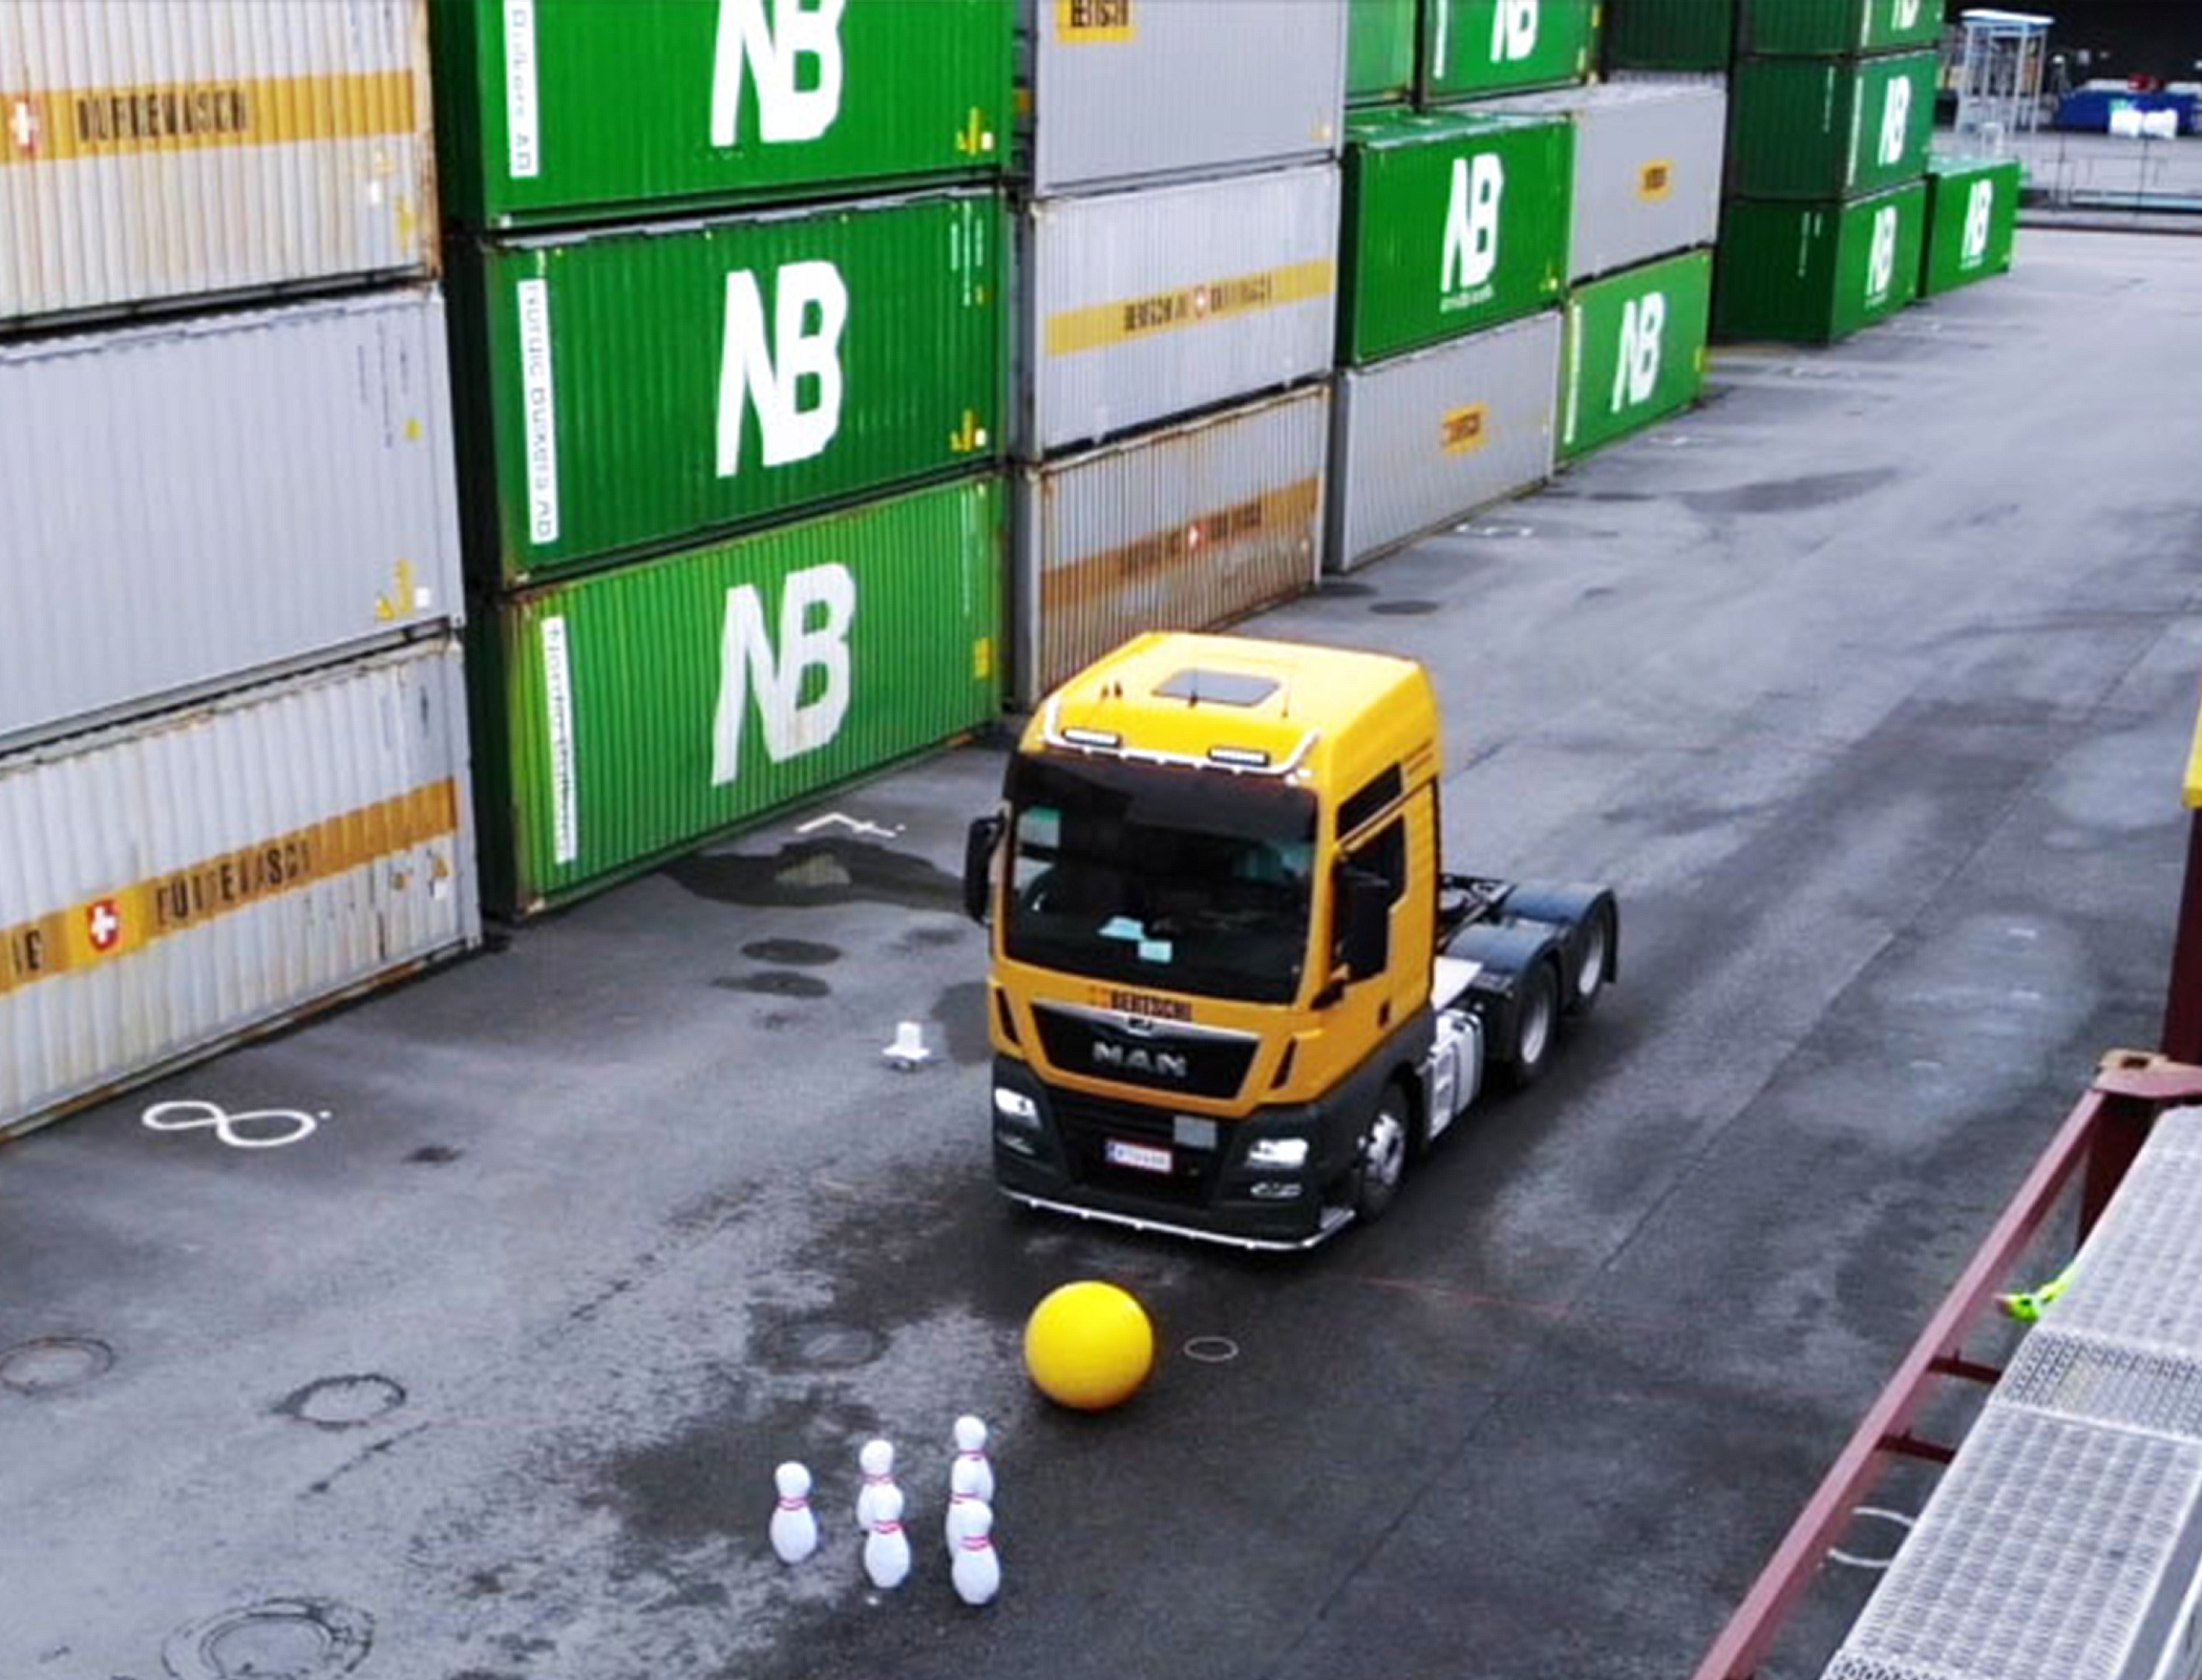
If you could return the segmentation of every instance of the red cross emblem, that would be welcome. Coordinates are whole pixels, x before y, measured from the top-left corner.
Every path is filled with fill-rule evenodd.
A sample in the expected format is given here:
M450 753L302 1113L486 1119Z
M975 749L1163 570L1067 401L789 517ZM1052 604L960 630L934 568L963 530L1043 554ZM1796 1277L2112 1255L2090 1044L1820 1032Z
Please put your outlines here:
M110 899L103 899L92 903L86 911L86 925L91 943L95 951L104 952L111 950L121 939L123 926L121 915L115 902Z

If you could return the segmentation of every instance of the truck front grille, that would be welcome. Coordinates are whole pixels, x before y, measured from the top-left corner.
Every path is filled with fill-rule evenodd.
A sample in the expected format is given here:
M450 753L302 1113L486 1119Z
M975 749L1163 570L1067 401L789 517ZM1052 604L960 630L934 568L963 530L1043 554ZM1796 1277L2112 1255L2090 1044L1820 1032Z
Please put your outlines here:
M1161 1090L1216 1099L1235 1097L1245 1080L1259 1042L1252 1035L1216 1029L1186 1030L1157 1025L1137 1031L1098 1013L1038 1003L1032 1010L1048 1060L1065 1072Z
M1211 1199L1222 1149L1195 1149L1175 1143L1174 1116L1168 1113L1057 1095L1051 1100L1051 1112L1075 1181L1098 1188L1186 1206L1206 1206ZM1170 1150L1173 1166L1169 1175L1110 1164L1105 1153L1110 1138Z

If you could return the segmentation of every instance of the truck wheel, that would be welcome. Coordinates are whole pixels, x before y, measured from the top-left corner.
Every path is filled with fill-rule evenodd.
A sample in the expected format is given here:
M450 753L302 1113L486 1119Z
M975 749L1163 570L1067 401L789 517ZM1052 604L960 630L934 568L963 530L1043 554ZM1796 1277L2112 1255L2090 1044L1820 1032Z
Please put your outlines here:
M1359 1143L1353 1174L1353 1206L1358 1219L1371 1224L1383 1216L1395 1199L1405 1173L1411 1138L1412 1111L1404 1089L1395 1081L1386 1085Z
M1516 1089L1526 1089L1539 1078L1550 1058L1557 1032L1559 1009L1559 984L1553 964L1541 960L1522 977L1516 1003L1514 1040L1508 1064L1510 1082Z
M1585 1017L1593 1011L1610 977L1614 942L1612 918L1603 908L1595 911L1582 930L1582 944L1574 985L1566 1003L1566 1013L1573 1017Z

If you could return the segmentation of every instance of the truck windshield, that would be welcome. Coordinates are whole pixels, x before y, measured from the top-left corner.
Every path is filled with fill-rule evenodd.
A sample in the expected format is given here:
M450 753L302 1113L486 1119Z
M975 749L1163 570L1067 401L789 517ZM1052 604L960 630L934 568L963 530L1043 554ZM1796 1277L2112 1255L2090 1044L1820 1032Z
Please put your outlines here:
M1208 996L1276 1004L1298 994L1307 953L1316 808L1312 795L1266 778L1102 760L1018 759L1012 763L1008 790L1013 810L1013 847L1005 941L1011 959L1061 971Z

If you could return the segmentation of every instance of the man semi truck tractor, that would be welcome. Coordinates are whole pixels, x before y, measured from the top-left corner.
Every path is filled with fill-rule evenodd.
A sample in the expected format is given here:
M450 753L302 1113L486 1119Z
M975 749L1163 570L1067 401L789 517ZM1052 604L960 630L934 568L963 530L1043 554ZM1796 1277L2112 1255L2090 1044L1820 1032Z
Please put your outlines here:
M1000 811L972 825L965 865L966 908L991 927L993 1160L1000 1189L1030 1207L1259 1248L1304 1248L1390 1207L1410 1162L1468 1107L1493 1072L1526 1085L1546 1066L1565 1017L1586 1015L1617 970L1618 913L1603 886L1517 884L1442 871L1439 707L1426 672L1412 661L1368 653L1225 637L1157 633L1133 640L1048 697L1010 758Z

